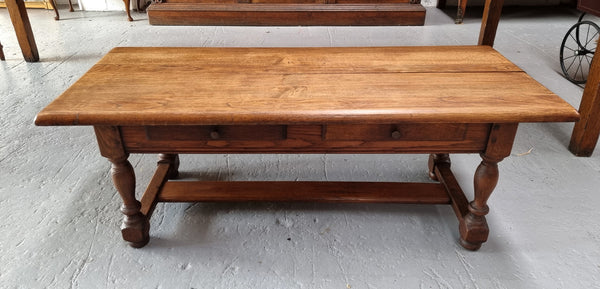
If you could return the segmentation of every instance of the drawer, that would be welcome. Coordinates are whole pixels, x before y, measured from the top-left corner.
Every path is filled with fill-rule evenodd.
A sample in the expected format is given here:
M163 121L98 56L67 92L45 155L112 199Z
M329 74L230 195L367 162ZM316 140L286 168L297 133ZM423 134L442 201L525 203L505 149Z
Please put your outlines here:
M430 124L418 123L416 124L341 124L273 125L161 126L128 126L120 127L123 144L127 152L132 153L425 153L440 152L449 153L480 152L485 149L490 131L491 124Z
M324 134L324 139L332 141L457 141L465 139L468 124L456 124L418 123L416 124L377 124L373 125L367 124L353 124L327 125Z
M240 141L261 140L265 141L282 140L286 139L286 125L264 125L258 126L250 125L246 126L242 125L217 125L215 126L149 126L145 128L146 139L153 141Z

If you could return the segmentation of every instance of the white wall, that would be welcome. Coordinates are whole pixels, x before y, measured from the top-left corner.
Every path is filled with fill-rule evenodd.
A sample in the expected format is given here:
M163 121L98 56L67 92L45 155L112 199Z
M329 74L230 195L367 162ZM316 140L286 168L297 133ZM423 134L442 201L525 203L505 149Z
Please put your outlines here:
M124 11L125 9L124 1L120 0L78 0L80 6L82 10L95 11ZM136 1L133 0L131 5L134 6Z
M72 0L73 3L78 2L82 10L97 11L125 11L125 6L123 0ZM561 3L570 2L570 0L505 0L505 5L557 5ZM422 4L425 6L435 6L438 0L422 0ZM468 0L469 5L483 5L484 0ZM457 0L448 0L447 5L456 5ZM131 0L131 8L134 9L136 4L136 0ZM56 0L60 4L64 4L68 3L68 0ZM147 0L139 0L141 2Z

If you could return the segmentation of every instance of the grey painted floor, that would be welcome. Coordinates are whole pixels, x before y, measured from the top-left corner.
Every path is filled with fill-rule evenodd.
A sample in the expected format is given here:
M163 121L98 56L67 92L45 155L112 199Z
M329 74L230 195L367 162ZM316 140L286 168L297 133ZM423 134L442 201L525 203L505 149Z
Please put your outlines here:
M481 11L471 9L464 25L454 25L449 12L429 8L425 27L151 27L144 14L134 13L135 22L127 23L123 12L63 12L63 20L55 22L51 11L28 10L41 56L40 63L24 63L6 11L0 10L0 36L8 61L0 63L0 170L0 288L600 288L600 152L589 158L576 158L566 150L573 124L521 124L512 155L501 163L501 180L490 200L490 239L477 253L464 250L457 243L457 222L449 206L301 204L279 203L241 204L159 204L152 220L150 245L142 249L129 248L120 238L120 199L110 182L109 163L98 154L91 127L34 127L35 114L77 79L114 46L364 46L476 44ZM203 156L182 156L181 170L188 176L218 179L249 180L426 180L426 155L207 155ZM563 36L577 18L579 12L567 9L525 8L505 10L497 37L496 49L577 108L583 89L564 80L559 73L558 49ZM472 192L472 176L479 159L478 155L457 155L453 157L453 169L466 191ZM138 191L142 191L153 172L156 157L135 155L130 158L137 171ZM156 81L169 75L156 75Z

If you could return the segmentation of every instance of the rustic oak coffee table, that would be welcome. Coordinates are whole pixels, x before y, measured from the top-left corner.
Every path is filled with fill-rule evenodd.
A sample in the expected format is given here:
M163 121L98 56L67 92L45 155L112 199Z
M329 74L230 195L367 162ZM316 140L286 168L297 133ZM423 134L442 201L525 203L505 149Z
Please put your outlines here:
M135 247L143 247L149 241L149 220L157 202L247 201L390 202L428 204L450 204L459 220L460 242L465 248L474 250L487 240L488 232L485 216L488 212L487 201L498 180L498 163L510 153L519 122L576 121L579 115L575 109L535 81L489 46L450 46L442 47L316 48L115 48L79 80L37 116L36 125L93 125L101 154L111 161L114 184L123 199L122 212L125 216L122 227L123 238ZM360 182L263 182L177 181L179 154L195 154L199 153L429 153L429 176L438 182L422 183ZM450 170L449 153L479 153L483 159L474 176L474 200L469 203ZM159 153L158 168L141 200L136 199L134 169L128 161L129 153Z

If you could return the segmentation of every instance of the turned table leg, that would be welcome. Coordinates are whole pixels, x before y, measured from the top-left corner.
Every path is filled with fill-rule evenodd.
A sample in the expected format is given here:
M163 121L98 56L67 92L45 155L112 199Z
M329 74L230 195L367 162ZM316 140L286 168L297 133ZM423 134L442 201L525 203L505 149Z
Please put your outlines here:
M482 244L487 241L489 230L485 216L490 211L487 202L490 196L497 184L499 176L498 163L510 154L517 129L517 124L494 124L492 127L485 152L481 154L482 161L476 170L474 177L474 200L468 204L468 211L460 221L459 227L460 237L460 244L465 248L471 250L476 250L480 248Z
M431 154L428 161L430 178L441 183L445 188L450 198L450 202L459 222L460 244L465 248L471 250L478 250L483 243L487 241L489 230L485 217L489 211L487 202L499 179L498 163L510 154L517 129L517 124L508 124L493 124L491 127L486 148L481 154L482 161L476 170L474 177L474 200L469 203L464 193L450 169L451 162L448 154L443 153Z
M121 212L125 215L121 227L123 239L129 242L131 246L137 248L142 247L148 243L149 239L149 222L145 216L141 213L141 203L135 197L135 184L136 184L134 171L132 166L125 156L118 158L113 158L109 159L112 164L111 172L114 184L123 201Z
M464 247L471 250L476 250L480 248L482 243L486 242L489 233L489 229L485 217L489 213L489 208L487 202L497 183L499 175L497 163L501 160L491 158L483 154L481 154L482 160L475 173L474 180L474 200L468 204L468 212L464 217L459 226L460 236L460 244Z
M94 128L101 155L109 159L112 165L111 171L114 184L123 201L121 211L124 215L123 222L121 228L122 236L124 240L129 242L131 246L137 248L142 247L148 243L149 239L149 221L147 217L141 213L141 203L135 198L135 189L136 183L134 170L128 159L129 154L125 150L121 137L119 128L110 126L96 126Z

